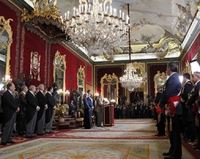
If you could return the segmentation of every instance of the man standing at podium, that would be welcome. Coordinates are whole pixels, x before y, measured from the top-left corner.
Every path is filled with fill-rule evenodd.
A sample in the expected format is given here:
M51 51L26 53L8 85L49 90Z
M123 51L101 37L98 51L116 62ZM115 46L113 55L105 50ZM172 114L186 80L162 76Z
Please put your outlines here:
M103 118L103 108L104 104L103 103L101 94L97 97L96 102L95 110L96 112L96 122L97 126L96 124L97 127L102 127L101 123Z

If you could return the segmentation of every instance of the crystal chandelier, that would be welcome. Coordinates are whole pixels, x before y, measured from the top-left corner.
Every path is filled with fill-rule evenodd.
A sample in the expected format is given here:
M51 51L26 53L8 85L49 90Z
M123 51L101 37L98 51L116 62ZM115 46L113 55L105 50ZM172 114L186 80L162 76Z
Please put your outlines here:
M128 63L126 69L124 70L125 74L121 77L119 78L120 80L120 84L121 82L122 87L126 88L130 91L134 91L134 89L139 87L141 86L143 82L145 82L147 75L145 72L143 75L139 74L136 74L136 70L137 71L135 67L135 66L139 64L136 62L133 63Z
M88 56L100 56L109 49L118 46L122 45L127 40L128 22L128 16L125 17L124 12L120 11L118 13L116 8L112 8L112 0L102 0L100 3L99 0L79 0L79 8L73 8L73 14L70 19L70 14L69 10L63 17L63 21L66 25L65 31L67 35L69 35L72 41L73 42L80 47L84 47L88 52Z
M128 63L126 69L124 70L125 74L121 77L119 78L120 80L120 84L121 82L122 87L126 88L130 91L134 91L134 89L139 87L145 82L147 75L146 73L140 74L137 73L136 66L140 64L136 62L132 63L131 62L131 49L130 32L130 24L129 26L128 32L129 38L129 57L130 63ZM129 3L128 5L128 16L129 14Z

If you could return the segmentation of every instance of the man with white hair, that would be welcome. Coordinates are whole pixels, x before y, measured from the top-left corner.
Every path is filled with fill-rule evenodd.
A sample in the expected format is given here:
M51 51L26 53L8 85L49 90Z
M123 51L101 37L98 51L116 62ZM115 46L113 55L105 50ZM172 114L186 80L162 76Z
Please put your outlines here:
M45 118L46 113L46 109L48 109L47 101L46 97L44 93L44 84L41 84L38 86L39 90L36 96L37 96L38 101L40 108L39 112L38 110L37 123L37 135L44 135Z
M6 90L3 94L2 100L3 118L3 128L1 141L1 145L6 145L8 143L14 143L16 142L12 141L12 133L14 126L14 122L15 124L17 114L20 110L20 109L17 104L16 101L14 94L15 89L15 85L12 83L8 83L7 86L7 92Z

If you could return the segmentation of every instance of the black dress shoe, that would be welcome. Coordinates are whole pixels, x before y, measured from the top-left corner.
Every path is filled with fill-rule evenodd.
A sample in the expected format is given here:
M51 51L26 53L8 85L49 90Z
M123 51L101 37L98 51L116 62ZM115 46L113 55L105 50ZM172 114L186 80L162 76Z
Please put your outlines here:
M199 145L195 146L194 145L193 149L198 149L199 151L200 147Z
M165 159L181 159L181 157L169 156L165 157L163 158Z
M46 132L46 134L50 134L52 132Z
M170 153L168 151L167 153L163 153L163 156L170 156Z
M12 144L17 143L13 141L9 141L6 143L11 143Z
M45 134L43 133L41 134L36 134L39 136L43 136Z
M26 136L26 138L32 138L32 136Z
M38 136L32 135L31 138L34 138Z
M1 142L1 145L6 145L8 143L4 142Z

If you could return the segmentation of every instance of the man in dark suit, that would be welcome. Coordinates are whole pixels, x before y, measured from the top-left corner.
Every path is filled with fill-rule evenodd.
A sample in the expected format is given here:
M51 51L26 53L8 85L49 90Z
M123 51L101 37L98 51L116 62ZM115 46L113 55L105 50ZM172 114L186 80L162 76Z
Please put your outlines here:
M186 103L187 106L190 110L193 104L193 114L191 115L193 119L196 118L197 119L196 122L197 123L193 122L194 123L196 124L197 132L200 132L200 117L199 119L200 112L198 110L197 104L194 102L198 101L200 94L200 72L197 72L197 71L193 73L192 78L192 79L195 84L194 84L195 86L194 87L189 94L189 97L187 102ZM196 149L200 149L200 134L196 133L198 134L196 134L198 138L198 143L192 148ZM193 129L189 131L194 131ZM194 112L196 115L196 117L195 117ZM194 134L194 133L195 132L191 133Z
M52 92L53 94L53 87L51 86L49 87L48 87L47 91L48 91L45 96L46 96L48 107L48 109L46 111L46 117L45 121L46 125L45 130L46 128L45 132L48 134L52 133L52 124L54 113L54 109L56 109L56 107L53 95Z
M33 85L32 84L29 88L29 90L26 94L27 109L26 110L26 137L29 138L35 137L33 135L35 128L37 116L37 113L40 109L37 99L36 95L35 97L36 87Z
M46 110L48 109L47 100L44 93L44 86L45 85L41 84L38 86L39 90L37 94L36 94L38 101L40 109L38 112L37 121L37 135L44 135L45 118Z
M92 125L92 117L94 106L94 101L92 97L92 91L90 90L87 91L88 95L88 98L87 98L89 109L90 107L89 116L91 123L91 127Z
M182 90L181 88L180 101L182 106L183 114L181 120L181 131L186 141L192 140L191 139L191 137L187 136L190 134L186 133L187 128L186 130L186 128L190 125L189 119L188 121L189 117L188 119L189 112L191 112L187 107L186 109L186 104L185 106L187 99L188 101L188 96L193 87L193 85L191 81L190 80L190 74L188 73L184 73L183 75Z
M25 131L26 127L26 119L25 121L26 117L26 109L27 105L26 98L26 94L28 90L27 86L22 86L21 90L22 90L19 95L20 109L20 113L18 115L18 133L19 135L23 135Z
M3 127L1 143L2 145L6 145L8 143L14 143L14 141L12 141L12 137L11 137L14 126L14 124L16 120L16 116L20 109L17 105L14 94L13 94L15 90L15 85L12 83L8 83L7 86L7 92L6 90L3 94L2 100L3 118Z
M180 90L181 90L181 84L179 79L178 70L178 65L174 62L169 62L167 66L167 75L169 75L169 77L166 82L164 88L164 90L159 103L159 105L162 109L165 105L165 110L167 118L167 121L170 121L168 125L169 125L169 132L170 144L170 148L169 152L165 153L162 154L165 156L169 156L164 158L166 159L171 159L175 158L177 159L181 158L182 154L181 143L180 129L179 116L178 117L179 112L175 111L177 110L176 107L178 107Z

